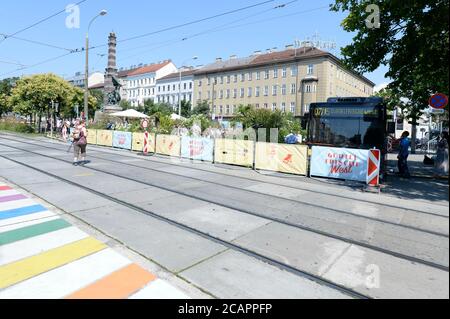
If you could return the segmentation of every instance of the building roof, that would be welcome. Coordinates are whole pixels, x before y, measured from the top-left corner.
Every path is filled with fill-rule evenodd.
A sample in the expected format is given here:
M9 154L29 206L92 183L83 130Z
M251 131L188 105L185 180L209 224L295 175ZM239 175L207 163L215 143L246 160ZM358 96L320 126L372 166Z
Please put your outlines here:
M233 71L245 68L252 68L277 63L282 63L298 61L304 59L317 58L321 57L331 59L339 65L342 64L341 60L330 53L316 48L308 47L302 47L304 48L290 49L282 51L271 52L269 53L255 54L249 57L243 58L236 58L223 61L217 61L202 68L194 73L197 75L212 73L217 73L227 71ZM361 78L373 86L376 84L365 77L353 71L350 71L356 76Z
M143 74L152 73L156 72L162 68L172 63L171 60L168 60L157 64L153 64L146 66L141 67L133 70L128 70L129 72L125 75L128 76L135 76Z
M176 79L180 77L180 73L179 72L175 72L159 79L158 81L167 80ZM197 70L188 70L186 71L182 71L181 73L181 77L193 76L194 74Z
M100 83L93 85L89 86L89 89L101 89L105 87L105 83Z

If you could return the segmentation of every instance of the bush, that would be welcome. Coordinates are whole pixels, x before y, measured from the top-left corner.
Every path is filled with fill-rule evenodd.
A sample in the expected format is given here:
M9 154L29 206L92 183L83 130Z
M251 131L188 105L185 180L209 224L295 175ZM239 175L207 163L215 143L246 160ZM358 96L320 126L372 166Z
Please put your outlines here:
M33 127L27 124L23 123L19 123L11 121L3 121L5 122L0 122L0 130L21 133L25 133L30 134L35 132Z

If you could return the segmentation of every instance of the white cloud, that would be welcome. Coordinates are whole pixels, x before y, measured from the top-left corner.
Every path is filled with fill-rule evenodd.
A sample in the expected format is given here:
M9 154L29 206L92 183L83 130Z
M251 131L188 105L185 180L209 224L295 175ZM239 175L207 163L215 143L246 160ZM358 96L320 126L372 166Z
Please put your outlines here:
M374 88L374 93L377 93L385 88L390 84L386 82L385 82L383 83L382 83L378 85L377 84Z

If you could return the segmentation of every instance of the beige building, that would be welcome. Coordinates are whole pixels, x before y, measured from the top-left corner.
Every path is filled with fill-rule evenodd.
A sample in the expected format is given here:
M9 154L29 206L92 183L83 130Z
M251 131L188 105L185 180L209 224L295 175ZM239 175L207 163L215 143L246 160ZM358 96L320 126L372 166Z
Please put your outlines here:
M257 51L252 56L244 58L231 57L225 61L219 58L215 62L204 67L195 72L194 81L194 99L196 103L206 100L210 105L212 113L219 117L232 117L240 104L246 105L250 104L257 108L276 109L292 113L296 116L302 116L309 111L309 104L316 102L325 102L330 97L367 97L372 95L375 84L366 78L343 68L339 59L327 52L314 48L301 48L295 49L289 46L283 51L261 53Z

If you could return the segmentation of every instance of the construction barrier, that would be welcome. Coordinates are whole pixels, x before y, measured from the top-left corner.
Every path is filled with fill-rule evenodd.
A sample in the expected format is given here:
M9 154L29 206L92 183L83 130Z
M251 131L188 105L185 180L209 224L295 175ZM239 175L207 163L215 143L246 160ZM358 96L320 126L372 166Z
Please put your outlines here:
M103 146L107 146L112 147L113 145L113 131L107 130L97 130L97 145Z
M144 133L133 133L132 136L132 150L135 151L141 152L143 151L144 143ZM150 153L154 153L155 151L155 134L153 133L149 133L149 139L148 152Z
M281 172L302 175L307 175L308 163L308 147L303 145L296 145L282 144L258 142L256 145L255 164L255 168L265 170Z
M254 147L255 143L252 141L239 140L225 139L215 139L215 162L219 163L230 164L241 166L252 167L254 162Z
M381 158L381 151L376 149L372 149L374 150L369 150L368 157L368 165L367 180L367 184L370 186L379 186L380 180Z
M380 151L376 150L366 150L325 147L315 146L312 148L311 167L310 175L315 176L333 178L347 180L359 181L367 183L371 181L376 178L376 174L373 174L375 170L371 164L370 174L373 178L369 181L369 167L368 162L371 151Z
M113 147L123 149L131 150L132 148L132 133L128 132L117 131L113 131Z
M181 140L181 157L195 160L199 160L204 161L213 162L214 146L214 140L207 138L197 138L185 136Z
M88 129L87 134L87 140L88 144L95 145L97 144L97 130L95 129Z
M170 156L179 157L181 152L181 139L179 136L171 135L157 135L156 140L156 153Z

